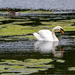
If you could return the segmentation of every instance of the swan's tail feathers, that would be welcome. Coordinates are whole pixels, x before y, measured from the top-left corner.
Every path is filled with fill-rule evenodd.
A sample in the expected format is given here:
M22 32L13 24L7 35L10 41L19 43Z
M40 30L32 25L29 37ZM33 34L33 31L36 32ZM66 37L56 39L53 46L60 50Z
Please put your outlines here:
M33 34L37 40L43 40L39 34L37 33L33 33Z

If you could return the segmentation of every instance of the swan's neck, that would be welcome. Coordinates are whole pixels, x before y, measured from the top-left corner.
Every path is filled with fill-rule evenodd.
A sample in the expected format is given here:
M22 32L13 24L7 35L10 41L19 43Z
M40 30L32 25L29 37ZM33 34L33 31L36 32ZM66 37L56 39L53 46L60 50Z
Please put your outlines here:
M55 29L53 29L52 32L52 34L54 41L59 41L55 34Z

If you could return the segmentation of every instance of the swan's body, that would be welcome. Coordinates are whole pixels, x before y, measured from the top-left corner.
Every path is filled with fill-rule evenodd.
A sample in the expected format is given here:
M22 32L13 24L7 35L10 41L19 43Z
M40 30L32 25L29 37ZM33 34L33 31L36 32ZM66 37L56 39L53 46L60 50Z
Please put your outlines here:
M37 40L46 41L59 41L55 34L55 30L59 30L63 33L64 33L62 27L58 26L57 26L53 28L52 32L48 30L41 30L37 33L33 33L33 34L36 38Z

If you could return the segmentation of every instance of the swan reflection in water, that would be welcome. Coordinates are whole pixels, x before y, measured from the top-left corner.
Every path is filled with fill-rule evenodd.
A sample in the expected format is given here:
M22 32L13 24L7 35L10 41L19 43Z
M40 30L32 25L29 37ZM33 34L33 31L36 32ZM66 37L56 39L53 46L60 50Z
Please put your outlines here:
M64 49L63 48L60 50L56 51L56 49L59 44L59 42L55 42L47 41L38 41L34 43L34 50L37 51L41 52L42 53L53 53L54 57L63 57Z

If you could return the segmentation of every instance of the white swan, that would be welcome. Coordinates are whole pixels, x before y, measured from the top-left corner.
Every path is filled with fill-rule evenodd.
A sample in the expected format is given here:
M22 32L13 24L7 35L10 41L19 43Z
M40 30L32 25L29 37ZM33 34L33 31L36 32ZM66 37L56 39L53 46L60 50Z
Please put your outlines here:
M37 40L48 41L59 41L55 34L55 30L59 30L63 33L64 33L63 29L61 28L63 27L57 26L53 28L52 32L48 30L41 30L37 33L33 33L33 34L36 38Z

